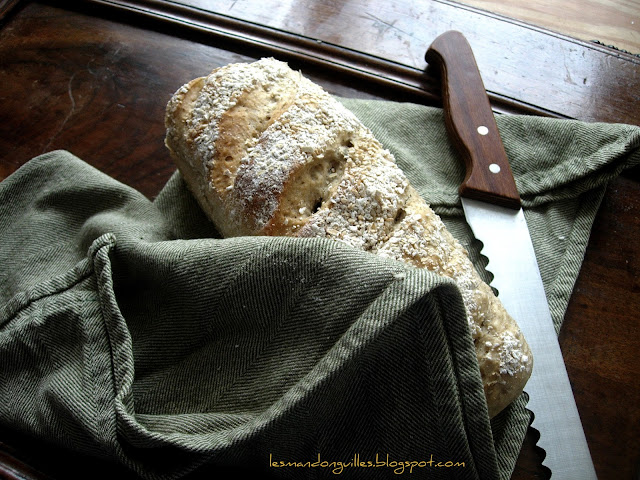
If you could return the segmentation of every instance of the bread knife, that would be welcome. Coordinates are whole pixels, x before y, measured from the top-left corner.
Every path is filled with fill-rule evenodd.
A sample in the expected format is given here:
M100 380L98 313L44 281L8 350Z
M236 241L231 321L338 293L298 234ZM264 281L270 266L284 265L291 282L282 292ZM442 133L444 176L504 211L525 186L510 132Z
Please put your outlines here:
M445 124L450 139L465 162L466 176L459 190L465 217L475 237L483 243L482 254L488 258L487 270L493 274L492 286L497 289L499 299L520 327L531 349L533 357L533 368L531 376L524 389L529 398L527 407L534 415L532 426L541 434L537 445L547 452L542 464L551 470L553 479L574 480L585 480L597 478L563 359L518 191L490 104L472 49L462 33L450 30L437 37L430 46L425 56L426 61L440 72Z

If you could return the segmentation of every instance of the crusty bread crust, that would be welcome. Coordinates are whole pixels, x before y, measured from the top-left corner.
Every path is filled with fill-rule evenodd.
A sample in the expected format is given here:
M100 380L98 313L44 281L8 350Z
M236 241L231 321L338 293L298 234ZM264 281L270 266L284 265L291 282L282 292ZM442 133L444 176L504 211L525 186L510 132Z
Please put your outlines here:
M267 58L251 63L232 64L216 69L209 76L193 80L178 90L168 103L166 117L166 145L191 191L223 236L256 235L277 235L332 238L364 250L436 272L454 279L462 294L477 354L490 416L494 416L520 395L532 369L532 355L519 327L506 311L489 286L480 279L463 247L448 231L441 220L411 186L392 155L353 114L321 88L279 61Z

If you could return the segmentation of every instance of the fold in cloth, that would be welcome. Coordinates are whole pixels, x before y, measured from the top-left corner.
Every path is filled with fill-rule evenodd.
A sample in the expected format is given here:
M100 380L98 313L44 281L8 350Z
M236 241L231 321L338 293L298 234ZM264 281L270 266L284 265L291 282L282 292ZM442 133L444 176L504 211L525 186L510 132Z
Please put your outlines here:
M65 151L56 151L33 159L0 184L0 424L4 430L23 434L68 450L123 464L145 478L177 478L193 473L211 474L219 467L249 467L277 478L321 478L344 474L349 478L390 478L406 472L421 478L510 478L529 420L525 395L489 422L475 355L459 293L450 280L328 240L254 237L220 239L176 173L153 202ZM592 222L607 181L623 169L638 164L639 129L622 125L595 125L522 117L499 117L499 124L525 204L554 319L559 327L580 265ZM460 212L456 191L463 172L443 130L441 110L409 104L343 100L393 153L413 184L467 248L484 276L483 261Z

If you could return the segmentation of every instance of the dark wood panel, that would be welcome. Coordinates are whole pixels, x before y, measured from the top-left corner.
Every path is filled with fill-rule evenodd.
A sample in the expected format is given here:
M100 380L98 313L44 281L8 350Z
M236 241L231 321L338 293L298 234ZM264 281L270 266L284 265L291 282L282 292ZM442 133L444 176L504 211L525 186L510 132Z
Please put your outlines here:
M640 228L640 196L638 192L640 168L635 168L612 182L595 221L581 272L574 289L559 339L595 466L600 479L638 478L640 474L640 387L636 379L638 364L637 355L640 350L640 250L638 239Z
M350 0L338 3L303 0L288 2L269 0L260 3L193 0L169 3L156 1L97 1L93 4L115 5L135 13L178 24L187 29L238 38L267 46L280 54L295 57L303 56L307 61L324 63L325 68L350 69L380 77L381 68L394 83L439 96L436 88L421 75L427 65L423 56L433 38L449 29L457 29L464 33L473 49L486 86L498 111L530 108L537 113L584 120L639 124L640 116L632 106L640 99L640 58L591 43L580 41L466 6L444 0L370 2L366 0ZM289 36L273 36L271 31L260 26L287 32ZM247 21L252 25L234 23L235 19ZM326 48L340 44L339 51Z

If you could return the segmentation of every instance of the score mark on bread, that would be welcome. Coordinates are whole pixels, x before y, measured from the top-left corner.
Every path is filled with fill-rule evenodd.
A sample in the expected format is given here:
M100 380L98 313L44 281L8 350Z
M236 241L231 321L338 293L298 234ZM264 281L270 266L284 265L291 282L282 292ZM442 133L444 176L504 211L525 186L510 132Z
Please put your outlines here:
M165 120L167 131L165 142L185 181L205 212L224 237L247 235L276 235L331 238L372 253L389 257L420 268L426 268L455 280L462 294L477 355L490 416L494 416L520 395L532 369L531 352L519 328L489 287L480 279L463 247L448 231L441 220L412 187L392 155L352 113L320 87L275 58L265 58L255 62L232 64L216 69L207 76L193 80L179 89L169 101Z

